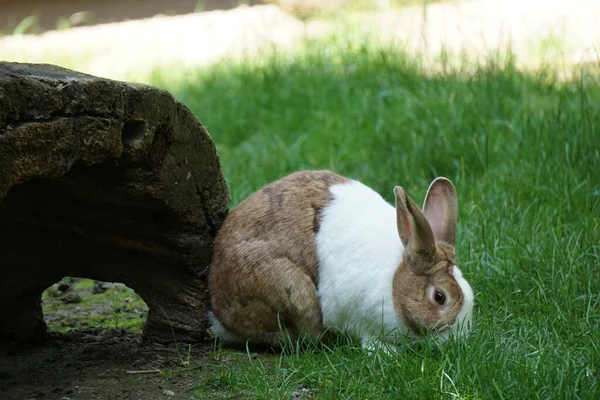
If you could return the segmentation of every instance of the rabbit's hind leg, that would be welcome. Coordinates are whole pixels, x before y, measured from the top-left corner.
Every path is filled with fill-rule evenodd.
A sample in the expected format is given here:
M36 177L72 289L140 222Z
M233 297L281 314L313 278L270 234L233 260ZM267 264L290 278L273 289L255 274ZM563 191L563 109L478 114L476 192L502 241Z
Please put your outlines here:
M220 327L213 323L213 330L225 332L221 337L231 343L241 345L248 341L250 345L268 346L274 348L281 348L282 342L296 341L299 335L306 335L312 339L317 339L323 332L322 319L317 291L314 282L303 270L286 257L272 258L258 257L254 261L252 255L257 253L250 251L244 251L243 272L239 274L231 273L226 278L231 289L225 303L216 304L218 309Z

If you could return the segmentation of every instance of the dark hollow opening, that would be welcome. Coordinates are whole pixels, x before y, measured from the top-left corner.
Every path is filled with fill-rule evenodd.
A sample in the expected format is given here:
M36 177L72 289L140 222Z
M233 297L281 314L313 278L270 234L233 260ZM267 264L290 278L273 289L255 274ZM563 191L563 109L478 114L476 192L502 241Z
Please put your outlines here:
M116 173L116 166L110 162L93 166L74 165L69 173L59 179L37 179L12 187L0 206L0 319L12 322L0 325L0 337L12 337L18 339L42 338L46 332L41 304L42 292L64 277L80 277L109 282L121 282L143 297L150 309L149 322L154 329L161 326L160 316L152 312L152 307L170 309L175 304L187 301L176 298L168 282L190 280L182 275L180 248L169 237L172 231L181 228L181 222L161 200L151 197L140 188L126 183L126 175ZM171 328L160 328L170 333Z

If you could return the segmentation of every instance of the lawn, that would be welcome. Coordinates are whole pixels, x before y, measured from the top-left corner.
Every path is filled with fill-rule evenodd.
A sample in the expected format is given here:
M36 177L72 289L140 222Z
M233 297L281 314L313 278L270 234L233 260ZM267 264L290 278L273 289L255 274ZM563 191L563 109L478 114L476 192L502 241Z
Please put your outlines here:
M476 295L474 333L465 340L442 344L430 339L420 349L404 349L396 356L366 354L350 344L301 352L290 349L281 356L218 349L198 372L196 394L200 397L273 399L278 398L369 399L382 398L459 398L463 399L600 398L600 86L596 77L583 73L572 81L558 81L551 66L527 74L518 72L509 58L477 67L464 62L462 66L429 68L398 50L367 43L358 46L339 39L311 43L303 52L274 55L259 63L220 64L203 70L163 70L156 73L151 83L168 89L203 121L216 143L234 205L265 184L291 172L308 168L327 168L365 182L391 202L393 185L403 185L418 203L422 202L427 186L434 176L445 175L456 184L460 209L457 237L457 258Z

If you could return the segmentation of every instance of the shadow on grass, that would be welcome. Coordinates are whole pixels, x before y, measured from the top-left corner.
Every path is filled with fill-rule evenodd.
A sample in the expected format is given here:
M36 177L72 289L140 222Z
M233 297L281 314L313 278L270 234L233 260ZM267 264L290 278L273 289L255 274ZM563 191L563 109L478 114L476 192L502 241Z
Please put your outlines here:
M463 62L462 67L440 66L445 72L427 73L421 63L397 50L384 50L363 46L343 48L351 44L341 42L317 43L306 52L291 56L279 54L257 63L222 63L206 69L157 71L151 83L166 88L185 104L203 121L217 144L227 179L234 191L234 204L259 187L287 173L303 168L329 168L362 180L372 185L390 199L392 185L401 183L413 191L422 192L424 183L439 175L446 175L460 185L470 185L481 180L484 175L500 175L513 178L515 172L533 174L541 168L550 168L554 157L568 162L569 173L581 179L591 178L591 167L598 164L598 158L591 149L599 147L599 139L593 132L600 116L597 106L600 100L597 81L588 74L573 82L558 82L549 67L532 74L518 72L510 59L478 66ZM563 168L557 175L564 175L567 171Z

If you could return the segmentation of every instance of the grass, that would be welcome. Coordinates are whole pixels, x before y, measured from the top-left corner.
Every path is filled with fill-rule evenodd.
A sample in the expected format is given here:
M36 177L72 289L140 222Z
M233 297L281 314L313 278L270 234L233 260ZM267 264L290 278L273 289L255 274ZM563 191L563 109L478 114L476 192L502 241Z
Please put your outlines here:
M67 278L63 280L72 282L68 291L63 293L53 288L44 292L42 298L42 304L45 320L49 330L63 333L75 329L98 328L125 330L135 333L141 333L147 312L147 307L141 298L131 288L109 288L101 293L93 293L94 280L86 279L76 279Z
M476 67L467 64L469 73L459 68L438 68L436 73L427 72L419 61L393 49L330 40L312 43L304 53L274 55L260 63L220 64L207 69L186 71L174 69L158 71L151 83L168 89L198 115L214 138L235 205L263 185L293 171L308 168L327 168L365 182L391 202L393 185L400 184L421 204L428 184L437 175L447 176L455 183L459 197L458 258L465 276L476 292L475 333L466 340L440 345L431 339L419 350L404 350L397 356L369 355L350 345L273 355L217 349L198 374L198 386L192 391L200 398L316 398L323 399L410 398L509 399L518 398L600 398L600 88L597 79L584 73L572 81L558 81L552 68L541 68L535 73L520 73L509 58Z

